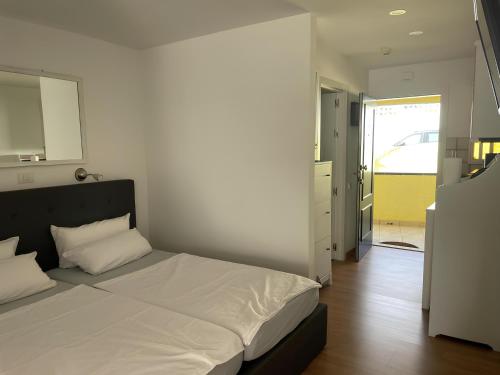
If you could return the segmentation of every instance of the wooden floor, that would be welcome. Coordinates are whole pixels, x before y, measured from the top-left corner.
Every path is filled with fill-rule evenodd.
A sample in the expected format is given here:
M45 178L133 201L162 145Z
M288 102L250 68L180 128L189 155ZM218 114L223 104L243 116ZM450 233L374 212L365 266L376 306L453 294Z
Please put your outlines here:
M320 301L329 305L328 342L326 348L310 365L303 374L310 375L327 374L338 375L348 374L371 375L423 375L430 374L477 375L500 374L500 354L481 346L447 338L431 338L427 336L428 314L420 309L423 259L423 253L387 248L373 248L361 262L333 262L333 286L322 289L320 293Z

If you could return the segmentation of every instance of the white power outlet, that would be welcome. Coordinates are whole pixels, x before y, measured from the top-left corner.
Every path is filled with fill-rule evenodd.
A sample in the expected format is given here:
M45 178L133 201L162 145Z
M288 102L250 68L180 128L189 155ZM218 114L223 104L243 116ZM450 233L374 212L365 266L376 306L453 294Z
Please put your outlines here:
M32 172L25 172L21 173L17 173L19 174L17 176L18 184L22 184L33 183L34 181L34 173Z

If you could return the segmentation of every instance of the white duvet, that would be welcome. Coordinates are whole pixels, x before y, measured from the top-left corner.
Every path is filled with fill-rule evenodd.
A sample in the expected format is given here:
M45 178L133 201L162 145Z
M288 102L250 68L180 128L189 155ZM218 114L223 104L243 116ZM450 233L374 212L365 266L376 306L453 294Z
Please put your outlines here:
M232 332L212 324L160 308L85 286L79 286L27 306L0 315L0 374L23 374L52 375L125 374L130 375L143 374L174 374L178 375L207 374L216 366L230 360L243 350L240 339Z
M262 324L274 317L291 299L312 288L319 288L320 284L303 277L277 271L184 254L179 254L173 257L141 270L96 284L97 287L119 294L124 295L208 321L231 330L239 335L245 346L249 346Z

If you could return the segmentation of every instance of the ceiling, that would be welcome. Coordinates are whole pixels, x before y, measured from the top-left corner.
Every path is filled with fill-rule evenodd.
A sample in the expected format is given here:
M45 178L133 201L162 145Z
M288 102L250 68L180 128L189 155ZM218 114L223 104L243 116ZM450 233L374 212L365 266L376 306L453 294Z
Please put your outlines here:
M82 34L137 49L143 49L220 31L298 14L305 11L284 0L0 0L0 15L19 19Z
M472 0L0 0L0 15L58 28L86 35L133 48L142 49L242 26L293 15L309 11L317 16L319 42L321 46L334 49L350 58L353 62L368 68L473 56L473 43L477 38L473 17ZM406 9L407 13L401 16L388 16L389 10ZM408 33L417 30L425 31L422 36L410 37ZM392 52L385 57L381 52L381 47L389 47Z
M288 0L291 2L317 15L318 25L317 31L320 45L334 48L362 66L369 68L472 56L474 52L473 42L478 39L473 16L473 0ZM389 16L389 11L403 8L408 12L401 16ZM424 34L417 37L408 36L410 31L421 30ZM384 56L381 52L381 47L389 47L392 51L390 55Z

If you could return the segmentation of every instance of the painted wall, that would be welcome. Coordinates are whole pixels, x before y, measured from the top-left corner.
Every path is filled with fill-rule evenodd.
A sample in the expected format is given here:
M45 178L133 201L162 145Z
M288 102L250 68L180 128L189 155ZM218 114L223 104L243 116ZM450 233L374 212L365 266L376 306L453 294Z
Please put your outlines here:
M473 58L462 59L425 63L370 70L369 75L369 94L377 99L417 96L436 94L442 95L442 109L445 113L443 118L445 123L447 137L468 137L470 133L470 124L473 92L474 62Z
M435 202L436 188L436 175L406 175L384 174L376 174L374 181L374 221L402 222L410 224L417 223L425 224L426 210L431 204Z
M313 106L314 78L312 60L314 46L311 15L301 15L222 32L151 49L144 52L146 72L147 111L150 115L147 132L151 238L155 247L175 251L187 251L197 254L265 266L306 275L310 270L312 244L310 210L313 158L314 130Z
M103 173L106 179L130 178L135 180L138 226L142 233L148 235L147 181L143 127L145 122L143 110L143 100L139 52L75 34L5 18L0 18L0 65L4 65L32 69L43 69L47 71L81 77L83 81L85 111L87 126L88 163L84 166L88 171ZM6 190L75 183L73 175L76 165L12 168L0 168L0 190ZM35 184L17 185L18 172L34 172Z
M317 40L315 63L317 71L320 75L348 86L349 90L356 93L361 92L365 92L368 88L368 71L354 63L353 61L339 53L334 48L319 40Z

